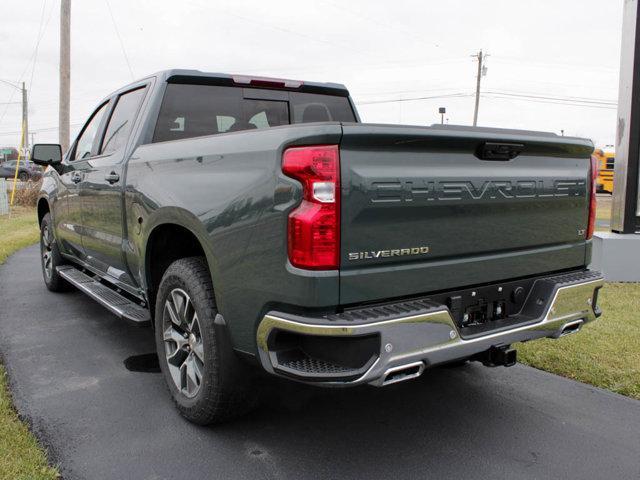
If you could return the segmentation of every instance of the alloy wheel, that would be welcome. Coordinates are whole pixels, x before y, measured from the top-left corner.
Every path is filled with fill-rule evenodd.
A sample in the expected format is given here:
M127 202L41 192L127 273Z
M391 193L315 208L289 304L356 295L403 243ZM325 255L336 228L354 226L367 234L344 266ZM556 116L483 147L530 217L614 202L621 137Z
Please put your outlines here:
M166 360L172 380L179 391L188 398L192 398L196 396L201 387L204 373L204 349L199 321L195 308L188 294L180 288L174 288L170 293L165 302L163 314L163 336Z
M43 228L42 237L42 247L41 252L44 271L47 279L51 279L53 271L53 255L52 251L53 241L48 225Z

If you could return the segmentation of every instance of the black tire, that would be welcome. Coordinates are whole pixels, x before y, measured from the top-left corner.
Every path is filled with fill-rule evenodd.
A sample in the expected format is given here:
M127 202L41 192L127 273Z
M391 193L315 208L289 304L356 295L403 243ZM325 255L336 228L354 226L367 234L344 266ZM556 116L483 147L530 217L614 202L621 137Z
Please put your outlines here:
M28 173L24 172L19 172L18 177L19 180L25 182L29 181L30 177Z
M63 279L57 272L56 268L66 263L64 259L61 255L53 233L50 213L46 213L41 222L40 242L41 264L44 282L49 291L60 292L68 291L72 288L70 284Z
M177 408L185 418L194 423L204 425L226 421L249 411L255 404L255 395L250 395L251 373L233 351L225 327L215 323L217 311L209 270L204 259L200 257L190 257L178 260L171 264L163 275L158 291L155 308L155 331L157 352L162 373ZM197 383L198 373L201 379Z

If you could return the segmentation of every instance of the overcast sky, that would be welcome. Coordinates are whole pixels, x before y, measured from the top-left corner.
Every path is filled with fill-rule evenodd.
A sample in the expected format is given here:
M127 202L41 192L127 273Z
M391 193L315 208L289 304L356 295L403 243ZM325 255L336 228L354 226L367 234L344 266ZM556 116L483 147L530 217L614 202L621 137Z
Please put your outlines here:
M446 106L449 123L470 124L473 116L476 64L471 55L481 49L490 54L482 86L479 125L551 131L592 138L598 145L614 144L623 0L403 0L235 1L187 0L72 0L71 31L71 119L73 135L102 97L132 80L165 68L184 68L344 83L348 87L365 122L429 125L440 121L437 107ZM0 81L28 82L30 127L37 142L57 141L59 0L1 0L0 5ZM19 144L20 106L20 92L0 82L0 147Z

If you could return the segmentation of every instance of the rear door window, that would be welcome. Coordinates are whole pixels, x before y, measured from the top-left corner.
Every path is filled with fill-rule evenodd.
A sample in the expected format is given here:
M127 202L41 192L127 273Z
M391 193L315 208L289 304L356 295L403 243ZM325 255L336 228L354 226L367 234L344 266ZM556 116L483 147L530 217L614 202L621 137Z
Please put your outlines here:
M285 92L282 100L245 98L244 89L239 87L205 85L171 84L167 86L153 136L153 142L173 140L237 131L268 128L293 123L303 123L325 121L356 121L347 97L303 93L299 92Z

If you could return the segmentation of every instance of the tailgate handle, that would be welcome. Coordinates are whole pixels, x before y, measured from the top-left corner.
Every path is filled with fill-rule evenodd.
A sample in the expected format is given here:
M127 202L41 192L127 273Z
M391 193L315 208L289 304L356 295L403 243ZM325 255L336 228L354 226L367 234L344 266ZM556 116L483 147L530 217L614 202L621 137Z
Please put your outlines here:
M507 161L516 158L524 149L524 144L511 143L485 142L485 143L481 145L477 152L477 157L483 160L500 161Z

